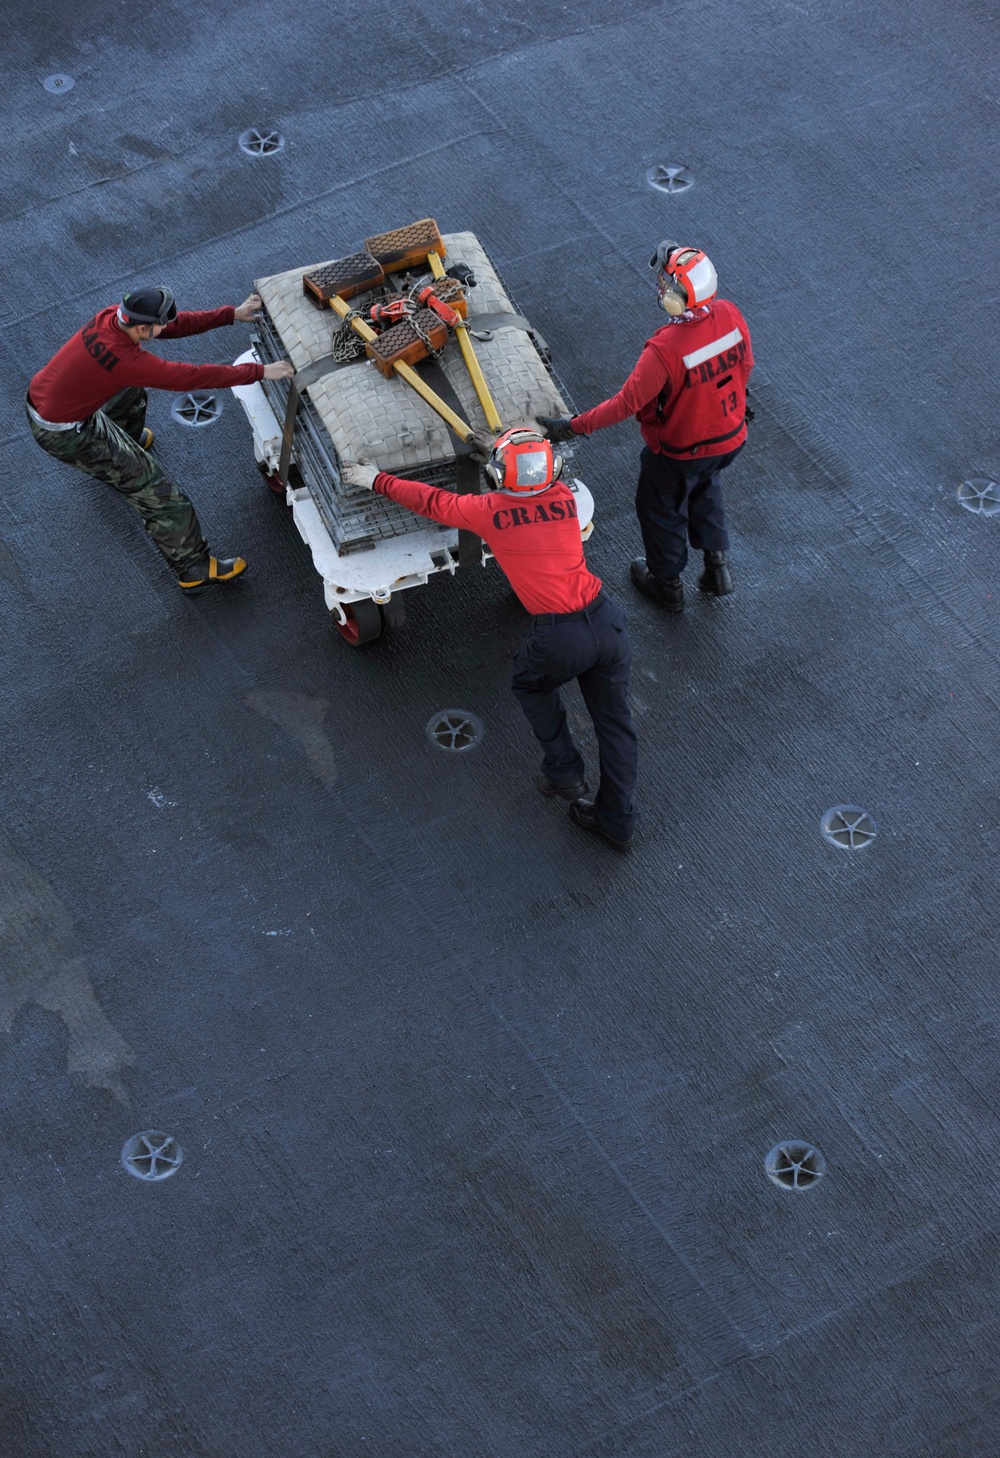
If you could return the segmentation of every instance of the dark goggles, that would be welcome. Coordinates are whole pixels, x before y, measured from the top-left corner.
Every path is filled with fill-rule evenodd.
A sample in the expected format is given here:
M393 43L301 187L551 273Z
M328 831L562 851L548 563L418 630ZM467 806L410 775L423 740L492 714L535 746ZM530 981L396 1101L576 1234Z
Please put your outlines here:
M682 246L672 240L664 240L659 245L649 261L650 268L665 272L670 255L678 250Z

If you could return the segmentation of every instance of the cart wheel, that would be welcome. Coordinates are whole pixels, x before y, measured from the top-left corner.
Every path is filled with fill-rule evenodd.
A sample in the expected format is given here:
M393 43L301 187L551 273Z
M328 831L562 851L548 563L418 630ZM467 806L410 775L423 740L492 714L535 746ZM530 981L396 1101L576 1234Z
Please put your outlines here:
M343 605L346 616L346 622L341 622L336 611L331 611L331 620L345 641L352 647L358 647L376 640L382 635L384 628L382 614L377 604L369 598L352 603Z
M400 596L394 596L388 603L379 606L385 632L397 630L403 626L406 616L404 604Z
M274 493L284 495L285 491L285 485L277 474L269 471L265 462L258 461L257 466L270 490Z

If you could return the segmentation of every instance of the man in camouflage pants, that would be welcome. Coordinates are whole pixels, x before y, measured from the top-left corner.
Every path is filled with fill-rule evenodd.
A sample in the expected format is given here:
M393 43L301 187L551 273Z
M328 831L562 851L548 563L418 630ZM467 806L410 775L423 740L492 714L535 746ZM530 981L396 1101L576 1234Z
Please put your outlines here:
M49 455L113 486L141 513L147 532L185 586L189 569L196 569L211 556L191 500L180 490L143 446L152 443L152 432L143 429L147 397L144 389L130 388L118 394L73 431L46 430L29 417L29 425L35 439Z
M240 306L178 313L172 294L164 288L145 288L127 294L121 305L104 309L78 331L31 381L26 404L29 426L36 442L50 455L119 490L142 515L146 530L178 577L180 588L190 592L211 583L232 581L246 569L244 558L213 558L202 531L193 505L148 452L154 433L144 426L148 386L180 392L201 388L216 389L251 383L262 378L291 377L291 364L189 365L164 361L140 348L143 343L159 336L180 337L251 318L261 301L254 293Z

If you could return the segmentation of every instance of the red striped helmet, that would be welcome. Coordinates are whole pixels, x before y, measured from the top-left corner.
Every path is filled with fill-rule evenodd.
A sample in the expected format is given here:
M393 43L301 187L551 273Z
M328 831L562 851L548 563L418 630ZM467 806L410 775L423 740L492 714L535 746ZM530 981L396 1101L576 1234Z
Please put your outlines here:
M669 314L676 315L709 302L716 296L718 284L716 270L704 251L664 240L650 260L650 267L657 271L660 306Z
M494 444L485 472L495 489L513 492L533 493L546 489L559 474L562 468L562 458L554 454L549 440L537 430L525 427L512 427L503 431Z

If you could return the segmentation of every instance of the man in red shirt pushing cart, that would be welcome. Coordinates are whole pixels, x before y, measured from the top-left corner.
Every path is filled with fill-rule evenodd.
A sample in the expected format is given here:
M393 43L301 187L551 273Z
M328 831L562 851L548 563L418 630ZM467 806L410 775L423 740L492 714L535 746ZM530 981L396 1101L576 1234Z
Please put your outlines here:
M498 436L484 470L493 490L482 496L462 495L381 472L369 464L344 464L344 480L373 490L432 520L472 531L486 542L534 622L514 657L511 687L543 750L543 767L537 781L541 794L570 801L570 819L617 850L629 850L635 833L636 736L626 697L632 655L623 612L586 566L574 494L558 476L563 463L538 431L514 426ZM561 686L576 677L598 739L601 780L595 798L589 800L583 759L572 738L559 692Z
M51 456L109 484L125 496L143 517L146 530L178 577L179 586L190 593L208 584L232 581L247 569L245 559L212 557L192 503L148 452L154 433L144 426L148 387L180 392L250 384L262 378L288 378L295 372L287 360L272 364L194 365L165 361L145 351L141 345L157 337L179 338L252 318L262 301L253 293L240 305L205 311L178 312L172 292L163 287L146 287L127 294L121 304L104 308L79 330L30 381L26 404L29 426L37 443Z
M704 569L697 583L700 589L721 597L735 590L727 557L729 543L720 473L731 464L747 439L746 386L754 363L747 321L733 303L717 296L716 269L703 251L664 240L649 262L656 271L659 305L670 318L647 342L632 372L616 395L576 417L537 417L551 440L558 442L621 422L631 415L638 420L644 440L635 505L646 553L632 562L632 578L638 588L669 613L680 613L685 605L681 575L687 561L688 544L704 553Z

